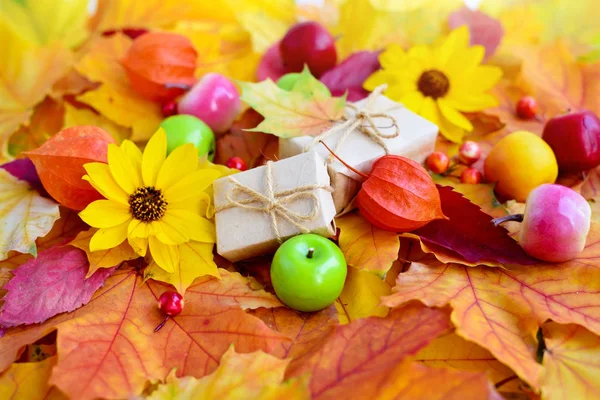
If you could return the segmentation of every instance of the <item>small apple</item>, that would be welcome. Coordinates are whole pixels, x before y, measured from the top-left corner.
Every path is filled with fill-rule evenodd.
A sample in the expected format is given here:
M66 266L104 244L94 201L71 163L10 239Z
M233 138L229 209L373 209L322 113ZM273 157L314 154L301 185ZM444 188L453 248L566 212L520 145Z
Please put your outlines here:
M296 24L290 28L280 43L280 52L284 67L287 72L300 72L306 64L313 75L318 78L327 71L331 69L336 65L337 59L337 53L335 45L335 40L325 27L317 22L311 21L307 21Z
M289 239L280 246L274 256L271 267L271 278L276 294L283 303L296 310L306 312L318 311L332 304L339 296L343 289L347 273L347 265L342 251L331 240L315 234L302 234Z
M293 88L297 81L300 76L300 73L287 73L277 80L277 86L281 89L288 91L292 91Z
M578 172L593 168L600 164L600 121L596 115L590 111L582 111L567 114L550 119L545 125L542 138L548 143L555 153L560 171L571 172Z
M169 154L176 148L184 144L189 143L193 144L197 149L198 153L198 157L207 157L209 161L213 161L215 154L215 138L213 133L209 126L199 119L190 115L176 115L167 118L161 123L161 127L165 130L167 137L167 154Z

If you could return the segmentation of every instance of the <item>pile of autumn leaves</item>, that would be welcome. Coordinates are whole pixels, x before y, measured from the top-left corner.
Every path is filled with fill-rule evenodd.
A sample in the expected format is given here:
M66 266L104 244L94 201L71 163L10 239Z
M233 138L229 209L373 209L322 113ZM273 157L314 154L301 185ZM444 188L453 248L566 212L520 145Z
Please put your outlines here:
M124 398L144 393L154 399L190 398L201 393L208 398L435 398L498 398L497 392L534 398L539 391L547 399L600 397L599 242L600 229L595 212L586 250L576 259L563 264L501 267L495 262L470 264L443 247L376 229L355 212L338 219L340 246L350 266L344 292L332 307L314 314L300 314L285 307L266 288L269 284L268 259L231 265L213 256L210 240L185 249L195 268L165 278L162 268L140 270L139 255L126 245L90 252L90 242L95 233L74 212L31 190L23 171L32 171L23 166L0 171L0 248L3 294L13 292L13 308L2 309L0 320L7 328L0 342L0 398ZM318 19L341 37L336 45L342 58L357 50L375 50L392 41L406 47L434 40L456 24L468 24L472 42L486 45L488 62L503 68L505 79L491 90L500 105L467 116L473 128L467 138L478 141L486 153L504 135L522 128L540 135L544 121L522 121L514 116L514 104L524 93L536 97L544 119L567 109L590 109L600 114L600 66L578 60L594 46L595 34L588 31L591 2L550 1L504 8L484 2L482 9L498 19L467 11L451 1L397 8L375 0L349 0L333 13L303 9L296 13L290 2L215 1L208 5L177 1L100 2L96 17L88 20L87 1L2 2L0 33L6 61L0 67L0 140L3 161L43 145L52 134L70 126L95 125L107 131L119 143L126 138L144 144L162 120L159 104L143 99L133 90L120 62L133 42L123 29L171 30L189 37L202 59L196 75L215 70L237 79L251 80L260 57L300 15ZM257 118L248 112L216 144L220 160L239 155L251 165L277 153L272 136L240 130L258 125ZM522 209L522 203L499 204L490 185L463 185L439 176L436 183L449 185L494 218ZM185 310L157 333L153 331L163 318L156 307L158 296L170 287L167 282L185 294ZM585 177L563 176L559 180L594 200L600 183L600 169ZM459 238L467 249L490 239L466 228ZM457 146L441 140L438 147L452 155ZM561 25L548 22L560 9ZM57 18L46 18L50 6ZM516 235L519 226L509 226L510 233Z

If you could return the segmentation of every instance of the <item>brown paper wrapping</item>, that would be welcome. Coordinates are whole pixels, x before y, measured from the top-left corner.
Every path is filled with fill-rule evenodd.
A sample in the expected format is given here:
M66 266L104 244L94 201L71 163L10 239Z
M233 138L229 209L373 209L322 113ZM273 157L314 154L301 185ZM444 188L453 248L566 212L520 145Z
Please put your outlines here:
M422 164L427 156L434 151L438 130L436 125L407 109L402 105L380 94L374 101L370 111L386 113L395 119L399 127L399 135L391 139L383 139L389 150L390 154L404 156ZM336 212L348 211L348 206L359 190L361 178L330 155L322 144L318 143L311 147L324 158L329 159L328 168L334 190L333 196ZM339 147L337 155L355 169L366 174L370 173L374 162L381 157L386 154L384 149L356 128ZM294 156L310 149L313 137L304 136L290 139L280 139L279 152L281 159ZM382 133L388 135L393 134L395 129L390 123L389 119L381 118L373 118ZM340 130L323 140L330 148L334 149L343 134ZM360 108L364 107L366 103L366 99L353 103ZM348 110L346 114L350 117L355 114L353 110Z
M214 182L214 202L216 213L217 252L225 258L233 262L269 253L275 251L280 243L272 227L270 215L266 212L246 209L239 207L220 209L229 203L227 196L237 201L250 198L247 194L234 191L235 185L227 176ZM311 151L270 164L274 193L292 189L310 186L330 186L330 180L324 160L317 152ZM303 227L310 232L327 237L334 236L333 218L336 214L331 192L325 189L312 189L318 202L318 211L311 221L302 222ZM262 166L230 176L240 183L266 195L266 167ZM289 209L301 215L310 215L315 206L314 199L302 197L286 204ZM302 233L296 226L283 218L278 217L277 226L282 241L290 237ZM257 202L257 206L262 206Z

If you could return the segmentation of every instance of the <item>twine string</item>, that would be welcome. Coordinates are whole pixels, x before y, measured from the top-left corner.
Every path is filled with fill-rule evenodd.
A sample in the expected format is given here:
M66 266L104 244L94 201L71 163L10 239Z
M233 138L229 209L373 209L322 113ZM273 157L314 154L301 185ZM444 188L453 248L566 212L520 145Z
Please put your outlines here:
M343 132L338 141L333 152L338 152L341 146L353 131L357 129L368 137L384 149L386 155L390 153L389 148L383 139L393 139L400 135L400 129L396 120L391 114L384 112L372 112L372 107L375 101L386 89L388 85L384 84L379 86L367 97L365 105L361 108L349 102L346 106L346 111L349 110L355 111L353 116L344 115L342 119L344 122L317 136L313 140L305 150L308 150L318 143L341 131ZM388 128L395 128L393 133L389 134L383 133L375 123L373 118L383 118L389 120L391 124ZM330 156L329 161L332 161Z
M304 225L309 221L313 220L318 213L320 208L318 198L315 192L319 189L323 189L331 192L332 188L328 185L308 185L296 188L275 192L273 187L272 160L266 163L265 175L266 189L264 194L250 187L243 184L232 176L227 179L234 185L232 190L226 194L227 204L217 207L214 212L221 211L237 207L248 210L266 213L269 215L271 228L280 244L282 241L278 225L278 218L282 218L294 226L303 233L308 233L311 231ZM313 204L312 211L307 214L302 214L289 208L288 205L300 199L311 199ZM239 194L245 194L248 198L238 199L233 197Z

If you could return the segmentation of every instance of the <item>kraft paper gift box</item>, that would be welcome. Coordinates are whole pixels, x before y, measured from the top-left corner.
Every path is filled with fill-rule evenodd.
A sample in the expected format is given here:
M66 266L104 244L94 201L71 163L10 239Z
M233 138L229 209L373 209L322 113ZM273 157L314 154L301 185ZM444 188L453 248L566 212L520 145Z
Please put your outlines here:
M386 146L390 154L404 156L422 164L427 156L434 151L438 130L437 126L396 102L380 94L384 87L379 87L369 97L358 102L349 104L346 110L346 121L338 123L331 129L318 137L305 136L288 139L280 139L279 152L281 160L309 150L315 150L328 161L328 169L334 190L333 196L337 214L347 210L350 203L359 190L362 178L331 156L329 152L318 140L322 139L346 163L362 173L369 174L375 161L387 153L382 143ZM371 122L375 124L379 133L370 128ZM352 131L347 132L344 126L348 127L357 126ZM364 112L358 116L359 111Z
M217 243L217 252L226 259L233 262L269 253L275 251L281 242L300 233L314 233L327 237L333 236L335 232L333 222L335 210L331 192L330 181L325 161L316 151L311 151L233 175L216 180L213 184Z

